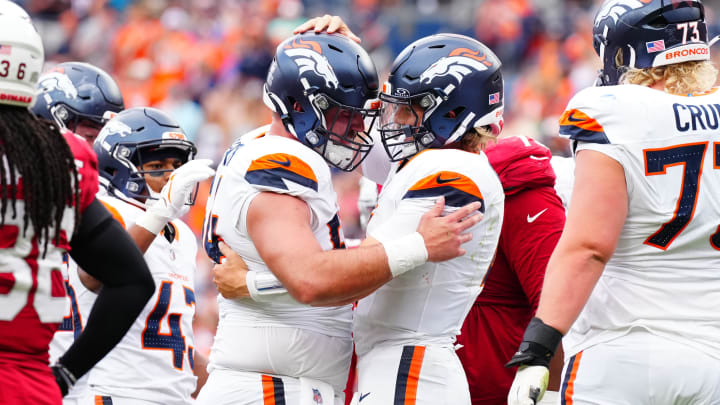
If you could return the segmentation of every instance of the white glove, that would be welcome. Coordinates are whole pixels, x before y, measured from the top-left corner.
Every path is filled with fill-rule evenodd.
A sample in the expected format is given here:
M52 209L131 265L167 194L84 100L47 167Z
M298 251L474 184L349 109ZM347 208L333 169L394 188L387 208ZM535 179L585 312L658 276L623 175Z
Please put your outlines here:
M549 372L548 368L543 366L520 366L509 391L507 405L534 405L539 403L545 393L548 384Z
M213 160L207 159L191 160L172 172L168 181L162 189L157 200L148 200L146 212L137 219L136 224L146 229L154 234L158 234L165 226L170 221L182 216L186 212L188 208L186 204L197 183L207 179L214 175L215 171L210 166Z

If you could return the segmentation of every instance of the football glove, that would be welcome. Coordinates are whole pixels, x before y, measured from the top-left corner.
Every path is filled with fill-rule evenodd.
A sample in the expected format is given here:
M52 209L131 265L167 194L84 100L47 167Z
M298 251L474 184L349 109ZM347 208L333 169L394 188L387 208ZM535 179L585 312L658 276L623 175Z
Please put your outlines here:
M207 159L200 159L187 162L172 172L168 181L162 189L159 196L156 200L148 200L146 204L147 208L145 213L139 217L136 224L157 235L165 226L169 222L184 215L189 208L186 204L195 188L196 184L213 176L215 172L210 166L213 160Z
M542 366L520 366L509 391L507 405L534 405L538 403L544 395L547 388L549 376L549 368Z
M60 363L56 363L50 367L60 389L62 396L66 396L70 389L75 384L77 380L75 376Z
M562 338L562 334L554 328L543 323L541 319L536 317L531 320L526 330L518 351L504 367L520 366L512 384L508 397L508 405L534 405L541 400L547 388L549 376L549 363Z

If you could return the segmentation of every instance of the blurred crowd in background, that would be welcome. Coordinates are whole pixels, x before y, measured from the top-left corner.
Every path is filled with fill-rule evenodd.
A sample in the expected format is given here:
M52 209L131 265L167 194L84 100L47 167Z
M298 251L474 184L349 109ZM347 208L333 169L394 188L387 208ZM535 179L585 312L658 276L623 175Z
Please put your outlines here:
M19 0L20 4L30 12L43 39L49 64L67 61L86 61L105 69L116 79L124 95L126 107L151 106L163 109L178 121L198 147L198 156L218 162L224 151L236 138L250 130L270 122L270 111L263 105L261 87L277 43L292 34L292 30L310 17L326 14L341 15L374 59L382 81L395 55L409 43L421 37L440 32L452 32L475 37L493 49L503 63L505 86L505 135L526 135L543 142L557 155L570 156L567 141L557 137L558 118L572 95L595 82L599 63L592 47L592 21L600 0L138 0ZM217 322L216 291L211 281L212 264L201 248L198 255L196 345L204 354L209 351ZM362 237L357 210L358 174L337 173L334 180L341 207L341 219L346 238ZM185 219L195 232L200 235L208 184L204 184L195 207ZM720 33L716 12L719 1L705 0L709 34Z

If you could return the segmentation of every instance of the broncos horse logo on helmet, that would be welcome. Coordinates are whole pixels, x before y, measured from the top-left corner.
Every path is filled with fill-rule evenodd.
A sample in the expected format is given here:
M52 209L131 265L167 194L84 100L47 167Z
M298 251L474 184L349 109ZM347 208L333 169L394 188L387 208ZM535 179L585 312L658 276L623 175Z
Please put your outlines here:
M485 55L479 55L480 51L474 51L464 48L459 48L452 51L449 56L442 58L432 65L420 75L420 82L428 84L436 77L448 74L456 78L459 85L464 77L469 75L475 70L480 71L487 70L488 66L493 66L486 59Z
M325 78L327 87L337 88L339 83L334 71L327 58L322 55L322 49L318 43L313 41L304 41L300 38L290 44L285 46L285 53L291 57L294 62L298 65L300 74L302 74L307 71L311 71L317 75Z
M606 0L596 14L593 31L593 46L603 63L599 79L600 85L616 85L623 73L629 68L643 69L690 61L702 61L710 59L708 40L704 8L700 0Z

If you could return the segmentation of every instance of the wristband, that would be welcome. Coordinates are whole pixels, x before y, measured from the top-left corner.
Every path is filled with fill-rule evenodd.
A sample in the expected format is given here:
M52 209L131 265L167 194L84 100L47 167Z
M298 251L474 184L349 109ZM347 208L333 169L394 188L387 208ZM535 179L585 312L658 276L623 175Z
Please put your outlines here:
M562 334L556 329L544 323L540 318L534 317L531 320L524 334L523 339L517 352L504 367L512 367L520 365L539 366L549 367L550 361L562 339Z
M150 211L146 211L139 216L135 223L137 225L142 227L155 235L157 235L165 226L169 221L165 218L152 213Z
M288 294L287 290L277 278L271 272L264 272L248 271L246 274L246 284L250 295L253 300L257 302L263 302L272 301L281 296Z
M396 239L388 240L377 240L383 245L388 260L388 264L393 277L394 278L408 271L426 263L428 258L428 254L423 237L420 233L416 232Z

